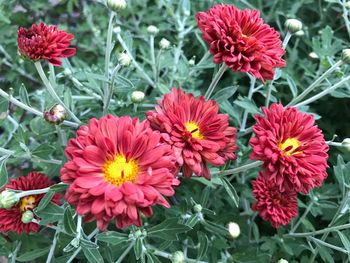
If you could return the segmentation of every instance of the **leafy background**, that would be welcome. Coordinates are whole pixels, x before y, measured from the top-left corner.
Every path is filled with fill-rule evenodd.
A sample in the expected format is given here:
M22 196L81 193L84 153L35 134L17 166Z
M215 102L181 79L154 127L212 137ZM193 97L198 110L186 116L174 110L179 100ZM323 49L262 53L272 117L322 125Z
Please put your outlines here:
M277 262L281 257L293 262L340 262L348 262L350 250L349 232L349 180L350 174L349 153L346 148L332 147L330 151L328 178L322 187L313 191L308 195L299 195L299 217L288 226L276 230L257 216L250 208L252 201L250 181L257 176L258 168L223 178L216 176L210 181L199 179L184 180L171 200L172 208L167 210L156 206L153 218L144 220L144 227L118 230L111 225L108 232L97 234L96 239L89 236L96 226L92 223L83 225L85 233L78 244L74 241L76 234L76 218L73 209L66 204L60 207L50 204L50 193L35 213L45 220L42 224L52 223L58 227L59 232L44 226L39 233L19 236L13 233L0 235L0 254L14 262L45 262L53 240L57 240L53 262L68 262L73 259L82 262L170 262L171 253L184 250L188 258L208 262ZM219 2L233 3L241 8L256 8L260 10L265 21L276 28L283 38L286 33L283 25L286 18L297 18L303 22L304 36L293 36L287 47L287 67L278 73L279 77L273 84L271 101L286 104L341 58L341 50L349 46L348 18L344 0L211 1L131 0L126 10L118 12L116 26L121 27L121 35L128 47L147 74L152 76L152 64L149 52L149 36L146 29L148 25L156 25L160 31L155 38L156 55L161 52L158 58L159 76L155 90L149 85L134 67L123 68L118 75L109 112L118 115L142 116L162 95L170 91L171 86L180 86L196 95L204 94L217 68L207 54L207 47L201 39L195 20L196 12L204 10ZM57 91L74 112L86 123L91 117L102 117L102 101L95 96L101 96L104 79L104 54L109 12L102 1L74 0L60 0L10 1L0 0L0 87L24 103L42 111L49 109L54 103L46 93L32 63L22 60L17 54L17 30L19 26L27 27L40 21L55 25L76 35L73 44L77 47L77 55L55 70L57 81ZM33 170L43 171L59 182L59 170L65 159L63 152L68 138L74 136L74 129L62 125L54 126L44 122L42 118L26 112L0 98L0 146L12 152L0 157L1 185L9 178L24 175ZM232 125L239 128L244 110L249 111L248 128L253 124L252 114L259 112L259 107L264 105L268 83L254 95L252 100L248 100L249 79L245 74L226 72L212 97L220 104L222 112L228 114ZM346 84L329 95L301 109L314 114L327 139L340 142L350 134L349 117L350 85ZM241 133L238 141L239 147L238 159L223 168L238 167L248 162L250 134ZM349 74L349 66L342 65L314 90L315 94L329 87ZM226 227L229 222L238 222L242 234L235 240L230 237ZM130 94L135 90L146 91L146 99L139 105L133 105ZM113 35L115 43L111 58L111 66L116 65L118 56L124 50ZM163 36L171 42L171 49L160 51L159 42ZM315 52L320 59L310 58L309 52ZM199 204L203 207L201 211L194 208ZM44 70L53 77L48 67ZM57 187L51 191L65 190Z

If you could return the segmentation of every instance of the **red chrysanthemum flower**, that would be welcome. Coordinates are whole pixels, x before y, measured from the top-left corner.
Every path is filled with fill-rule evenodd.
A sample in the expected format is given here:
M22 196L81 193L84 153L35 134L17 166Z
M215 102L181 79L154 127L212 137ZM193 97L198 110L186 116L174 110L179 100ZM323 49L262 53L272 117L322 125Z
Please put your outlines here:
M253 194L257 202L252 205L252 209L259 212L261 217L266 221L270 221L271 225L275 228L288 224L292 219L297 216L298 212L297 199L297 193L290 189L284 189L282 193L280 189L272 180L270 180L268 174L260 172L258 178L252 182L253 188Z
M61 170L61 177L63 182L71 184L66 194L66 200L76 208L77 213L84 216L86 221L97 220L97 225L100 230L105 230L110 221L115 219L117 227L122 228L132 225L142 226L141 213L148 217L153 215L152 206L159 204L167 207L171 207L163 196L171 196L175 193L173 187L179 184L174 174L176 169L174 156L169 145L160 142L161 138L160 133L151 129L148 121L139 122L138 118L124 117L116 117L109 115L99 119L90 119L88 126L81 126L77 132L76 138L70 140L65 152L69 160Z
M37 195L33 195L22 197L16 205L9 209L0 208L0 232L8 232L12 231L16 232L20 234L24 232L28 233L33 232L38 232L40 226L36 223L23 223L21 219L24 212L28 211L32 211L40 202L44 194ZM51 182L48 176L44 174L36 172L32 172L25 176L21 176L16 179L11 179L8 184L3 187L1 191L8 189L20 190L24 191L31 190L40 189L48 187L55 183ZM60 194L55 194L51 201L59 205L61 196Z
M236 158L235 152L237 148L236 143L236 128L229 126L228 116L223 114L218 114L219 106L214 100L207 100L202 96L196 98L190 93L186 94L180 89L173 88L171 93L164 95L164 98L158 101L159 105L155 107L156 111L148 111L146 114L148 119L151 123L152 128L159 130L162 134L164 140L171 145L177 159L178 166L183 168L183 175L188 178L194 173L205 178L210 179L210 173L207 166L208 163L217 166L223 165L227 160L231 160Z
M274 68L285 67L285 61L281 58L285 52L282 47L280 37L277 31L272 28L261 19L259 11L246 9L241 10L232 5L224 4L218 4L209 9L207 12L199 12L196 16L199 28L203 34L203 38L210 46L210 51L214 56L214 63L219 64L223 62L234 71L247 72L259 79L264 80L272 80L274 76Z
M272 104L269 109L261 108L265 116L255 115L256 124L252 128L256 136L249 141L253 151L250 157L255 160L260 160L264 162L264 167L269 173L271 178L282 188L290 188L298 192L308 193L311 188L320 186L323 181L327 176L326 172L328 155L327 152L329 148L320 129L315 125L314 116L299 112L295 107L285 108L280 104Z
M18 31L18 49L20 54L25 57L32 60L46 60L55 66L61 66L61 58L65 58L73 56L76 52L76 48L70 48L71 41L74 37L73 35L62 30L58 30L58 26L48 26L43 23L38 24L34 24L28 29L20 27Z

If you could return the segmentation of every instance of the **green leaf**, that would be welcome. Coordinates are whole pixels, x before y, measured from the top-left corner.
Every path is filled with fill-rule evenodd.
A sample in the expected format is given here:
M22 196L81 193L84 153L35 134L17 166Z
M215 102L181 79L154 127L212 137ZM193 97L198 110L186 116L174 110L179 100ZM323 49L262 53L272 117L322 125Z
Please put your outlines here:
M36 209L36 211L40 211L46 208L47 204L48 205L55 194L53 191L49 190L44 196L41 200L39 204Z
M48 143L45 143L40 145L32 151L32 155L42 158L46 158L56 149Z
M226 177L222 177L224 178L221 178L222 185L223 185L230 198L231 198L237 208L239 204L239 198L235 189Z
M30 102L29 98L28 93L23 83L20 87L19 91L19 95L21 102L22 102L27 105L30 106Z
M142 240L139 238L138 238L135 243L134 248L133 246L134 250L135 256L138 261L142 256L143 252L142 245L143 247Z
M28 262L38 258L47 254L50 248L51 247L45 247L47 248L37 249L30 251L24 253L16 258L16 261L23 262Z
M106 232L98 234L96 237L96 239L103 242L112 244L113 245L117 245L127 241L128 240L128 236L126 234L118 232L112 231L106 231Z
M74 234L76 233L76 229L77 227L73 217L73 212L71 208L71 207L68 206L65 210L64 213L63 225L65 230L68 234Z
M98 245L91 241L83 238L81 238L80 241L80 245L85 248L88 249L98 249L99 247Z
M82 246L82 249L85 256L88 261L88 262L93 263L103 263L104 261L98 249L94 248L93 249L89 248L84 248L86 247Z
M211 99L215 100L219 105L221 103L235 94L237 90L237 86L230 86L222 89L215 93Z
M0 159L0 188L2 188L6 183L7 185L8 179L8 175L6 167L6 162L8 158L9 157L5 156L1 158Z
M148 229L147 232L148 232L148 236L153 237L161 238L167 240L177 240L177 234L183 233L188 231L192 229L191 227L178 223L178 218L171 218L167 219L161 223Z
M207 221L202 221L202 223L207 230L216 235L220 235L224 236L228 235L228 230L224 227L213 222L212 222L205 220Z
M147 263L161 263L161 261L154 255L149 252L147 252L146 255L147 259Z
M286 76L287 82L292 93L293 98L297 96L298 92L298 91L295 81L287 74Z
M259 111L257 107L252 100L250 100L246 97L242 98L244 97L239 96L237 100L233 103L239 106L245 110L249 113L254 114L258 113Z
M49 223L51 223L59 221L63 216L64 212L63 208L56 205L57 204L49 203L44 210L40 211L36 211L36 208L35 211L36 215L41 218L40 224L42 225L46 225Z
M345 249L350 253L350 242L348 238L343 233L339 231L337 231L338 234L342 242L342 245L343 243Z
M66 191L69 186L68 184L60 183L58 184L56 184L50 187L50 190L56 192L61 192Z
M199 248L198 255L197 254L197 259L201 259L206 255L209 245L209 241L207 236L203 233L202 232L198 232L198 237L199 245L198 243Z

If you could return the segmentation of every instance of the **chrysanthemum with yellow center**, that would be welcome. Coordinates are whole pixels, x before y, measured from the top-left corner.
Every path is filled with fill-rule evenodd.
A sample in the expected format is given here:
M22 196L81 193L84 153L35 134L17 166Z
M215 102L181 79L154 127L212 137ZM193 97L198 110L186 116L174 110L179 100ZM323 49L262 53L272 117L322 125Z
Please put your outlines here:
M197 123L196 123L192 121L189 121L185 123L185 126L186 130L192 134L192 137L200 140L204 139L204 136L200 133L200 129Z
M138 174L139 169L138 164L136 160L127 160L123 154L119 154L115 156L114 160L110 161L108 161L104 164L103 169L104 177L106 181L114 185L120 187L123 183L128 182L135 182L136 179Z
M34 196L32 195L30 196L26 196L20 199L19 206L20 211L23 212L29 210L31 210L35 208L35 204L36 200Z
M287 138L284 142L280 141L278 144L278 148L281 149L284 153L284 155L288 156L295 155L301 153L301 151L294 151L300 146L300 142L295 138Z

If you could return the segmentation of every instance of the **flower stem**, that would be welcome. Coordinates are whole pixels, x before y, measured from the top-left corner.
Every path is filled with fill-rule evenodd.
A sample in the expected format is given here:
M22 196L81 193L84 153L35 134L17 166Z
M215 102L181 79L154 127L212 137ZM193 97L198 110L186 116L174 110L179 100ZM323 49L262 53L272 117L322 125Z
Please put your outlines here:
M332 86L327 88L321 92L306 100L294 105L295 107L299 107L307 105L313 102L330 93L344 84L348 81L350 80L350 76L348 76Z
M302 221L310 211L312 206L313 206L314 202L312 201L310 201L310 202L303 214L298 220L296 224L293 227L290 232L290 233L294 233L295 231L298 227Z
M21 247L22 243L21 241L17 241L17 244L15 249L11 256L11 263L16 263L16 260L17 254L19 251Z
M50 189L50 187L48 187L46 188L33 190L23 191L17 194L18 198L21 198L27 196L33 195L37 195L47 193Z
M109 80L109 70L110 58L112 49L112 45L113 25L113 21L115 16L115 12L111 12L110 15L108 27L106 44L105 59L105 78L104 89L103 110L103 114L104 116L107 112L111 95L111 91L112 87L110 87Z
M115 263L119 263L123 262L123 259L127 256L130 251L134 246L135 245L135 241L131 242L130 244L125 250Z
M311 232L297 233L290 233L284 235L287 237L305 237L317 235L327 233L329 233L333 231L341 230L346 229L350 229L350 223L346 224L345 224L337 226L331 227L324 229Z
M81 124L81 122L75 115L64 103L59 97L56 93L50 82L47 78L44 72L41 64L40 61L38 61L34 63L34 64L39 74L41 79L46 87L49 93L55 101L63 106L67 112L72 118L73 120L79 124Z
M82 226L82 217L83 216L79 215L77 217L77 222L76 235L76 239L79 240L81 236Z
M54 238L52 242L52 243L48 256L46 260L46 263L51 263L52 261L52 259L54 255L55 248L57 244L58 235L60 231L59 227L54 234Z
M221 67L219 69L212 80L212 81L205 94L205 98L209 99L218 83L224 73L228 68L228 66L224 63L222 63Z
M286 35L283 41L282 46L283 49L286 49L287 46L289 41L291 38L292 34L288 31L287 31Z
M155 82L156 84L157 82L158 77L156 61L155 57L154 44L154 35L152 34L151 33L149 42L150 48L151 64L152 69L153 73L153 78Z
M111 101L112 100L113 92L115 77L118 71L120 70L121 66L119 63L115 68L112 73L111 81L107 84L107 91L106 98L103 109L103 115L106 115L108 113L108 109Z
M154 88L156 88L156 86L152 79L148 76L146 72L142 69L133 56L129 50L126 44L122 38L120 34L117 34L117 38L120 43L124 49L131 59L134 66L139 72L141 74L148 84Z
M255 83L257 79L249 74L248 75L250 79L250 86L248 94L248 99L251 100L254 92ZM248 111L246 110L244 110L243 118L242 121L240 129L240 132L244 132L246 127L247 119L248 115Z
M263 163L260 161L255 161L235 168L223 171L215 172L211 173L211 175L216 175L221 176L230 175L238 173L249 170L250 169L255 168L261 165Z
M303 99L308 94L314 90L314 88L318 86L326 77L344 63L341 60L337 62L325 72L317 79L307 88L300 94L287 104L287 106L292 106L294 105Z

